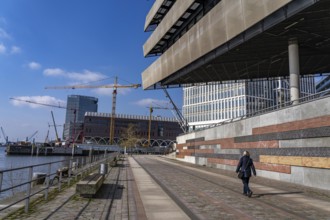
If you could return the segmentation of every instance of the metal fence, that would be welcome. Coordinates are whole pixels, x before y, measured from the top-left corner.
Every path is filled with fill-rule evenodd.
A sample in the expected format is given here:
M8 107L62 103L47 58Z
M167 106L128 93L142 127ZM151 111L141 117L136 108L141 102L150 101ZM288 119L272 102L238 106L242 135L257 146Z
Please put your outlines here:
M103 163L107 163L115 159L119 153L105 153L105 154L88 157L82 157L39 164L9 169L0 170L0 195L11 190L18 189L19 192L15 195L19 194L16 199L12 199L9 203L1 206L0 208L0 212L13 206L21 202L25 201L25 212L28 212L31 198L36 195L43 192L44 194L44 199L47 200L49 191L53 189L61 190L63 184L70 185L73 179L77 180L82 177L88 174L99 167ZM23 182L13 184L13 185L3 188L4 184L3 183L4 178L17 171L21 171L21 173L25 173ZM34 172L41 167L48 171L46 173ZM57 169L53 169L62 164L68 164L68 166ZM36 185L42 182L42 187L37 187Z

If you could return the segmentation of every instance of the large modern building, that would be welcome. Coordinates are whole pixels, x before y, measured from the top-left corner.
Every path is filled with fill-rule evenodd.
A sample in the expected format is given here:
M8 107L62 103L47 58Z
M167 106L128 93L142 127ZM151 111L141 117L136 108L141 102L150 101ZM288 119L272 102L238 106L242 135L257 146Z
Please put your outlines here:
M179 124L175 118L160 117L156 117L152 116L150 122L150 117L146 116L129 115L117 114L115 119L114 144L119 144L122 139L125 138L125 133L130 123L135 127L136 135L139 139L136 144L142 146L148 145L149 137L149 122L151 126L150 131L150 146L168 146L174 143L177 137L182 131ZM107 113L102 113L88 112L85 114L84 129L84 143L109 144L111 114Z
M330 0L177 0L156 0L146 17L144 30L152 32L143 46L144 57L159 56L142 73L143 89L169 88L183 86L194 86L203 83L211 85L215 82L226 83L236 81L275 80L281 77L287 77L290 88L290 101L292 105L261 114L203 129L182 134L177 137L176 159L201 165L233 171L245 149L250 151L259 176L329 190L330 172L329 158L330 136L330 114L329 110L330 96L325 96L315 100L301 100L300 77L330 72ZM217 109L216 104L231 108L238 102L252 98L252 103L247 109L266 105L264 99L248 97L254 93L243 93L249 89L266 92L260 88L263 84L247 87L243 84L237 84L235 89L229 89L223 93L227 100L222 103L209 103L205 97L206 105L194 108ZM227 116L242 111L238 108L227 112ZM196 121L201 120L203 116L194 115ZM213 120L211 112L204 117ZM217 93L205 94L207 98ZM283 91L280 97L284 100ZM189 105L198 102L194 100ZM240 98L228 98L239 96Z
M63 132L63 139L68 142L81 142L83 133L83 129L84 117L86 112L97 112L98 106L98 99L94 97L75 95L71 95L67 97L67 106L65 122Z
M330 45L327 40L330 32L330 19L328 15L330 3L328 0L261 0L257 1L253 0L236 1L230 0L186 0L182 1L166 0L156 0L146 17L144 30L152 33L143 46L144 57L159 56L152 64L143 71L142 76L143 89L151 89L163 86L179 86L185 84L190 84L206 82L224 82L232 80L286 77L290 76L291 89L295 91L298 83L297 74L306 75L329 72L330 68L329 55L326 51L330 49Z
M276 107L279 108L290 101L290 91L289 84L287 79L280 79L276 80L247 81L228 83L216 83L209 85L184 87L183 92L183 114L188 123L191 130L228 120L244 116L248 116L264 110L268 108ZM314 77L305 77L300 80L300 85L301 97L305 97L315 93L315 88Z

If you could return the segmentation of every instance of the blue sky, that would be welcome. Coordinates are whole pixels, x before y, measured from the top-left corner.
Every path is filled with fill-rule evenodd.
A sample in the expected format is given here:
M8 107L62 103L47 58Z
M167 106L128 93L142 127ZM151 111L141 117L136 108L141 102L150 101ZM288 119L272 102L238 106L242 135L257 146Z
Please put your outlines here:
M0 0L0 7L0 102L0 125L4 130L10 141L23 140L37 131L36 140L43 141L49 128L47 124L52 122L50 111L54 112L56 123L63 124L65 119L65 110L9 100L11 97L43 103L52 104L65 104L68 95L74 94L91 96L99 98L99 112L111 112L112 89L49 90L44 89L45 86L61 86L86 83L101 80L98 84L112 84L115 76L118 76L118 83L122 85L141 83L141 74L145 68L151 64L155 58L143 58L142 46L150 34L143 32L145 18L154 1L150 0L96 0ZM144 91L140 89L118 89L116 112L122 114L149 115L147 106L153 103L165 106L168 102L162 90ZM173 89L168 91L179 107L182 105L182 93L180 89ZM167 110L154 110L155 115L173 117L172 113ZM54 128L50 126L50 138L55 138ZM2 133L0 133L0 142L4 142ZM62 128L58 127L60 134L62 134Z

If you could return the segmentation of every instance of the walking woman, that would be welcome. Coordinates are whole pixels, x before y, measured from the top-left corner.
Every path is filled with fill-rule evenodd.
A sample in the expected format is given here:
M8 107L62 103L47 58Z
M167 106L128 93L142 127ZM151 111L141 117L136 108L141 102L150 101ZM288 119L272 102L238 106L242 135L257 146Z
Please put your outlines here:
M241 170L243 173L244 174L242 178L243 186L243 195L250 197L252 196L253 192L250 190L249 185L249 180L251 176L251 169L255 177L256 175L256 171L254 166L253 161L250 157L250 153L248 151L244 151L243 155L240 159L236 169L236 173L237 173Z

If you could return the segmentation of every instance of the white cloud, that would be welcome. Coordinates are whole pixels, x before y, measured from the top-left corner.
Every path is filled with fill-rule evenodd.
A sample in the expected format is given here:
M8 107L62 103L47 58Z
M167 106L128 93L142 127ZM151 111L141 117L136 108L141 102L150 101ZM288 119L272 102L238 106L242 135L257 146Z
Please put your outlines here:
M65 108L66 104L66 102L62 100L58 99L54 98L56 97L46 96L21 96L19 97L13 97L15 98L10 101L14 106L27 106L31 108L39 108L44 107L48 105L56 107L54 106Z
M96 88L98 89L94 89L91 91L95 93L95 94L108 96L112 96L113 90L113 88ZM125 95L131 92L133 90L129 88L118 88L117 90L117 94ZM114 85L112 84L108 84L112 86Z
M2 28L0 28L0 38L5 39L10 39L10 35Z
M95 94L107 96L112 96L113 90L114 89L106 88L97 88L99 89L94 89L91 91L95 93Z
M31 70L37 70L41 68L41 64L40 64L36 62L33 61L29 63L28 66Z
M81 72L68 72L63 70L59 68L47 68L49 69L45 69L43 73L47 76L59 76L67 78L73 81L69 84L89 83L88 82L98 81L107 78L107 76L103 74L98 72L94 72L87 70L85 70Z
M168 101L164 100L160 100L149 98L145 99L142 99L134 103L136 104L136 105L144 107L157 106L157 105L159 106L163 106L165 107L169 105Z
M6 49L5 45L1 43L0 46L0 54L5 54L6 53Z
M66 75L66 77L72 80L73 80L77 81L81 83L85 83L95 81L101 80L107 77L101 73L89 71L90 70L85 70L81 73L77 72L68 72Z
M65 71L59 68L52 68L54 69L49 68L47 69L46 69L43 71L44 75L49 76L65 76Z
M11 38L11 37L4 28L0 27L0 39L4 41L10 40L9 41L13 40ZM17 46L14 45L10 47L10 50L8 46L8 52L10 54L16 54L21 53L21 48L20 48ZM5 54L7 51L7 50L6 46L2 43L0 43L0 54ZM0 24L1 26L6 25L6 20L2 17L0 17Z
M9 53L13 54L17 54L21 53L21 48L20 48L16 46L12 46L11 48L11 52Z

